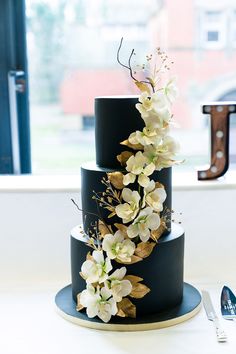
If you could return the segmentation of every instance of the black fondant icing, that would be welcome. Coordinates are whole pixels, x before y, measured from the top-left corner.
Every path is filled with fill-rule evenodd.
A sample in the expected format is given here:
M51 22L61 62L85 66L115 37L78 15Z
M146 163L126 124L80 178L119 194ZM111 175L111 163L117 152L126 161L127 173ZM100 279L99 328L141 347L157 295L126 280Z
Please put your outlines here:
M137 310L137 315L144 315L158 312L168 310L181 302L183 293L183 271L184 249L184 231L180 226L174 224L171 232L168 236L164 236L158 243L149 257L140 262L130 265L125 265L127 269L127 274L135 275L144 279L143 283L149 287L151 291L141 299L131 299L136 306ZM86 238L83 238L79 228L77 227L72 230L71 237L71 258L72 280L72 292L74 301L76 301L76 295L86 288L86 284L79 274L80 273L82 264L86 258L87 253L92 250L86 243ZM112 261L113 268L116 269L124 265Z
M121 167L116 157L118 155L124 150L124 146L120 145L120 143L128 138L131 133L137 130L142 130L144 126L144 122L135 106L138 101L138 97L118 96L111 97L97 97L95 100L95 130L96 152L96 163L100 166L110 168Z
M99 167L94 163L87 163L81 166L81 171L82 185L81 192L83 215L83 221L85 233L89 231L94 223L99 217L93 214L100 214L100 218L102 218L109 224L117 222L122 222L122 220L118 218L114 217L108 219L109 212L105 208L100 207L98 211L96 200L92 199L94 192L105 192L105 186L101 182L102 178L107 177L106 173L114 171L111 169ZM152 175L152 179L161 183L164 185L167 195L167 197L163 205L164 209L171 210L171 194L172 196L171 182L172 168L166 168L159 171L155 171ZM135 190L135 184L129 184L128 188ZM167 226L170 230L170 221ZM169 217L170 220L170 214Z

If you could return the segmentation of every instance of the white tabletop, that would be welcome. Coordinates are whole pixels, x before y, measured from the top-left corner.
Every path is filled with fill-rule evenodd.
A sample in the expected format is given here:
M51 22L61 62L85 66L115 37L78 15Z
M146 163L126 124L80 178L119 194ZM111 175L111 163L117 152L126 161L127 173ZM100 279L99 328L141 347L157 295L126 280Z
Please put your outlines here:
M236 353L236 321L227 321L221 318L221 322L228 335L228 343L217 343L213 325L207 318L203 308L195 317L181 324L164 329L139 332L109 332L87 329L73 324L60 317L55 310L54 297L56 292L66 284L37 286L32 283L28 288L24 287L0 292L0 331L1 335L0 346L0 353L5 354L101 354L111 353L116 354L160 353L165 354L219 354ZM214 305L220 317L219 298L221 290L223 284L205 284L195 282L194 285L199 289L204 288L210 291Z

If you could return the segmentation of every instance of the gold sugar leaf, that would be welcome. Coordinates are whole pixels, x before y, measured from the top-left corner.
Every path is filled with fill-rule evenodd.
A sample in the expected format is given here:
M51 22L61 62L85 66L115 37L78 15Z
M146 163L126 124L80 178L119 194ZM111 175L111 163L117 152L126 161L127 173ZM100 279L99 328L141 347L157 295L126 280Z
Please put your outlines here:
M90 252L88 252L86 256L86 260L90 260L94 261L94 260Z
M126 317L126 316L122 309L119 309L117 313L116 314L117 316L122 317Z
M127 298L123 298L117 305L118 309L117 316L123 317L127 317L136 318L136 306Z
M140 283L143 279L137 276L132 275L128 275L123 278L130 281L132 286L132 290L130 294L128 295L134 298L141 298L145 296L151 290L145 285Z
M133 153L129 151L124 151L119 155L117 155L117 159L120 163L122 166L126 166L126 163L129 158L133 155Z
M146 93L151 94L150 89L150 87L146 84L142 82L138 81L135 81L135 84L141 92L148 92Z
M164 221L162 221L161 224L157 230L152 230L151 233L151 237L154 241L158 242L157 241L162 235L166 229L166 225Z
M135 255L136 255L142 258L145 258L149 256L153 250L154 246L155 248L156 243L152 242L140 242L137 246L135 250Z
M80 297L81 293L77 294L77 304L76 309L77 311L81 311L84 307L80 302Z
M164 129L168 127L169 125L169 123L167 122L163 122L163 127Z
M127 226L123 225L124 224L115 223L114 225L117 229L121 231L126 238L128 237L127 232Z
M124 233L128 232L127 231L127 226L123 225L124 224L115 223L114 225L116 228Z
M131 275L127 275L123 278L130 281L132 285L139 282L143 280L143 278L137 276Z
M164 185L159 182L156 182L155 184L155 188L164 188Z
M108 215L108 218L110 218L116 215L116 211L115 213L114 211Z
M81 271L80 273L79 271L80 276L85 280L86 280L86 279Z
M118 259L115 260L117 261L115 262L124 264L128 265L136 263L143 260L143 259L137 256L133 255L131 257L131 261L129 262L122 261Z
M130 297L137 298L137 299L142 298L149 292L150 292L150 289L145 285L138 282L132 284L132 290L130 294L129 295Z
M111 231L108 225L105 225L103 221L99 219L98 224L98 228L102 238L107 234L111 234Z
M123 141L120 143L120 144L128 147L134 150L142 150L144 149L143 145L139 144L131 144L128 139Z
M123 179L124 175L120 172L110 172L112 173L107 173L108 179L114 187L118 189L122 189L124 188Z

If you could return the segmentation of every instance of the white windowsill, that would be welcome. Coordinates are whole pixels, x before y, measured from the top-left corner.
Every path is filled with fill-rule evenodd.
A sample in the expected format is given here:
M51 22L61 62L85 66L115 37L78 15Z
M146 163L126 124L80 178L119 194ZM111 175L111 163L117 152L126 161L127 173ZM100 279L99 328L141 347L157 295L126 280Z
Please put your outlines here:
M80 190L80 175L23 175L19 176L3 175L0 178L0 193L8 192L22 192L26 193L31 192L37 193L52 192L72 192ZM197 181L197 172L184 172L178 173L174 172L173 177L173 190L188 190L211 189L236 189L236 171L228 171L225 176L217 180L205 181Z

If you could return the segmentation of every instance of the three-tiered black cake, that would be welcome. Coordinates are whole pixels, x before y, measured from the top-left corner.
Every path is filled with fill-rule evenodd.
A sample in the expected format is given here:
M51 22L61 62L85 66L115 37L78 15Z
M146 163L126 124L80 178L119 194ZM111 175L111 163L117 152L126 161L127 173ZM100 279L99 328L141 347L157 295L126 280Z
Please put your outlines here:
M97 204L93 197L95 191L105 192L105 187L101 182L104 177L110 172L115 171L125 171L121 167L116 157L122 150L121 142L134 131L143 129L142 119L135 106L139 99L132 97L98 97L95 101L95 108L96 126L95 130L96 142L96 163L88 163L83 165L81 169L82 183L81 193L82 197L83 223L84 232L88 235L90 230L96 222L98 218L97 213ZM155 247L150 256L135 264L127 265L127 273L135 275L144 279L146 285L152 290L141 299L134 300L137 311L137 316L149 314L167 310L174 307L182 301L183 291L184 234L183 229L178 225L172 224L171 232L169 227L163 236L159 239L157 247ZM80 275L81 268L89 249L86 238L78 227L72 230L71 239L72 290L74 302L77 298L77 294L81 292L86 286L85 280ZM164 185L167 196L163 207L171 211L171 198L172 190L171 177L172 167L153 172L152 179L159 182ZM111 223L106 210L101 208L100 211L102 218L109 224ZM120 267L119 262L114 266ZM112 220L114 224L114 217Z
M121 96L99 97L95 99L95 112L96 162L84 164L81 169L82 186L81 190L82 204L81 208L74 202L83 214L83 224L74 228L71 233L71 273L72 283L60 291L56 297L56 304L62 315L69 320L86 327L109 330L139 330L165 327L184 321L197 313L200 307L201 297L196 289L183 281L184 247L184 232L181 226L172 222L172 166L179 162L175 160L178 144L170 135L170 128L172 120L171 106L177 92L174 79L169 80L165 85L161 86L159 77L163 70L169 71L168 56L157 47L156 55L161 61L159 69L154 63L152 72L148 73L153 56L147 54L147 65L142 65L142 70L147 71L144 80L136 80L131 64L132 51L127 65L120 62L119 56L122 40L116 57L119 63L129 70L132 79L141 92L140 96Z
M123 176L127 173L125 165L121 166L120 159L116 157L121 154L123 147L120 143L133 133L144 129L144 123L136 106L139 97L127 96L117 96L113 97L99 97L95 99L95 108L96 126L95 130L96 142L96 162L84 164L81 169L82 185L81 189L83 218L83 225L75 227L71 233L71 273L72 281L71 285L61 290L56 297L57 305L67 319L87 327L105 329L134 330L165 327L182 321L193 316L198 311L201 298L197 290L183 281L184 247L184 232L181 226L171 222L172 200L172 192L171 167L156 170L148 177L165 190L166 196L160 214L161 220L165 220L165 227L157 238L151 236L155 234L155 229L151 231L149 240L144 242L138 241L138 236L131 239L136 243L136 248L152 244L152 251L142 257L137 253L141 257L140 261L121 262L118 256L110 260L113 271L120 270L125 264L126 270L126 275L132 275L123 278L131 281L133 289L141 281L145 282L143 286L149 291L144 291L145 295L132 295L132 290L126 298L133 300L127 304L131 304L135 310L130 316L126 308L120 308L121 297L117 303L117 309L109 321L104 321L97 310L98 317L85 309L80 302L81 294L93 286L93 296L97 296L96 300L102 312L112 297L112 277L105 274L106 278L105 282L98 280L88 282L89 277L83 270L83 265L86 259L91 269L97 264L91 254L91 245L100 252L105 253L102 247L104 236L98 226L102 224L108 234L115 236L114 226L126 234L125 239L127 239L127 225L134 224L137 219L133 218L134 221L123 223L124 229L117 225L122 225L121 218L117 215L110 215L110 209L104 206L104 197L107 192L107 184L103 183L110 174L117 173ZM142 190L135 180L129 187L133 190ZM104 300L101 294L101 289L107 289L111 292ZM132 145L126 146L126 150L132 155ZM122 279L117 282L122 285ZM142 291L142 285L137 289ZM94 196L101 195L100 199Z

